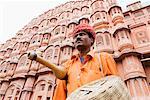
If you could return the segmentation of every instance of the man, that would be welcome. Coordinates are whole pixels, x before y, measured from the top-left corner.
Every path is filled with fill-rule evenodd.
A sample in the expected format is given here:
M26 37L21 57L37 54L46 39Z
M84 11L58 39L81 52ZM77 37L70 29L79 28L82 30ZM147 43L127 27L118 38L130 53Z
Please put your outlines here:
M93 52L95 51L90 51L90 47L93 45L95 40L96 34L91 26L84 24L80 24L82 25L78 25L74 30L72 34L73 35L74 45L77 50L78 50L78 54L72 56L70 60L68 60L64 65L63 63L63 68L65 68L65 72L67 72L59 79L63 79L61 80L57 80L57 84L53 99L54 100L65 100L68 95L81 86L88 83L101 78L102 77L109 75L116 75L117 73L115 62L113 58L107 53L102 53L99 55L95 53ZM55 74L57 74L56 72ZM103 67L100 67L101 66Z

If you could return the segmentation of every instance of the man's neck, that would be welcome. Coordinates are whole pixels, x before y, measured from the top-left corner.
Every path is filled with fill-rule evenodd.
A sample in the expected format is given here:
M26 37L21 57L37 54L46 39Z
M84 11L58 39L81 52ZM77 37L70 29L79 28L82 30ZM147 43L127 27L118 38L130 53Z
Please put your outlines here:
M90 48L86 49L83 49L79 50L79 54L81 58L82 57L87 54L90 50Z

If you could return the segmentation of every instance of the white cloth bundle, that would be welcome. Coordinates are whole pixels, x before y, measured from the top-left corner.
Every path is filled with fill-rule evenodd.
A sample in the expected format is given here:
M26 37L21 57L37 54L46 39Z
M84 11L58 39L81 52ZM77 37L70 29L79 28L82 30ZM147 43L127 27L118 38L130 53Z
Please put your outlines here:
M121 79L121 78L117 76L111 75L112 76L108 76L92 82L82 86L69 95L67 99L65 100L129 100L131 99L130 94L125 84Z

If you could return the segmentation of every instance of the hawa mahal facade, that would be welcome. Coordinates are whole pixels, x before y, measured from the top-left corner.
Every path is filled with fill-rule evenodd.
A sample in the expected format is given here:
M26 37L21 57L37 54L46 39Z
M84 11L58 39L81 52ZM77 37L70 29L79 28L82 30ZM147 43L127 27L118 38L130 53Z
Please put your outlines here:
M71 1L56 7L45 12L32 20L15 34L17 35L8 40L4 44L0 44L0 100L52 100L52 99L56 85L56 78L51 70L44 66L34 61L29 60L27 57L27 53L34 50L40 55L46 59L58 65L60 65L64 62L71 57L72 54L76 51L73 46L72 39L70 35L76 25L83 23L87 23L94 27L97 37L95 42L92 48L98 53L104 51L110 53L114 58L116 62L119 75L123 79L127 86L131 95L133 100L148 100L150 97L150 5L144 6L138 1L127 6L128 11L122 12L121 7L117 4L116 0L77 0L75 1Z

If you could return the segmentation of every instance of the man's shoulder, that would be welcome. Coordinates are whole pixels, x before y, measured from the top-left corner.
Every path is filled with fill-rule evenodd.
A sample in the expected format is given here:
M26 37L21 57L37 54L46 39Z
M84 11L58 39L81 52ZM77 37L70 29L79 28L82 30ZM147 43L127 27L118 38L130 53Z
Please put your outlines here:
M69 59L64 62L61 64L64 66L71 64L72 60L73 59Z

